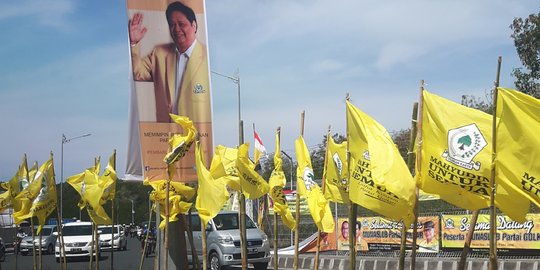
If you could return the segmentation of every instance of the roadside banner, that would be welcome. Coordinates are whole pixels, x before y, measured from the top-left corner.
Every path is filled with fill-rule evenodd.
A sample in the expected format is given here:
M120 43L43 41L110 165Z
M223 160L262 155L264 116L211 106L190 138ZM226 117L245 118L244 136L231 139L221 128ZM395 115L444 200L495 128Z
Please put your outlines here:
M210 164L211 155L213 151L212 142L212 125L211 92L209 69L205 7L205 0L187 0L181 1L159 0L127 0L128 16L128 36L131 59L131 86L128 149L125 178L129 180L150 180L167 179L167 166L163 160L169 149L168 139L173 135L185 133L180 126L172 121L170 114L189 117L200 135L201 146L205 154L203 158L206 164ZM195 168L195 150L193 147L175 166L172 181L190 182L198 180ZM182 24L183 36L177 29Z
M520 250L520 251L529 250L536 250L540 249L540 214L526 214L526 221L522 223L511 220L508 216L502 215L497 215L497 249L501 251ZM442 215L442 232L441 237L443 249L462 249L467 232L470 226L471 215ZM485 214L479 215L471 243L471 248L485 249L489 249L489 231L490 227L489 220L489 215Z

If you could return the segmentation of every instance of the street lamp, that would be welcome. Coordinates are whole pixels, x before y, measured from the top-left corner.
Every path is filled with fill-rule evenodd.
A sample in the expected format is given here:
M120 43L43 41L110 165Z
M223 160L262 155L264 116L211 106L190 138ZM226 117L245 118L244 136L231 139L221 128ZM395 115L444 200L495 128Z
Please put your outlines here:
M63 173L63 152L64 144L68 143L73 140L81 138L90 136L92 134L88 133L86 134L70 138L66 138L65 134L62 134L61 153L61 174L60 193L60 218L63 218L63 184L64 180Z
M238 93L238 115L239 135L239 145L242 144L241 133L240 135L241 131L242 133L240 124L241 122L241 103L240 92L241 94L240 87L240 78L238 74L234 77L226 75L213 71L211 71L212 73L223 77L229 79L234 83L237 85Z
M134 206L134 201L132 198L131 202L131 206L132 210L131 208L132 220L132 224L134 224L134 213L135 215Z

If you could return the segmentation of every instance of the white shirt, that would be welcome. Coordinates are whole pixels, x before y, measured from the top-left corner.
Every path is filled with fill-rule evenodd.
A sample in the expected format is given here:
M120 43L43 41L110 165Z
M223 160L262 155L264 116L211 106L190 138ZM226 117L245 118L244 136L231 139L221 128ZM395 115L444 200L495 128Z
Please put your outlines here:
M180 90L182 83L183 78L183 74L186 68L189 59L197 42L196 38L191 45L186 51L182 53L178 51L178 48L176 49L178 57L177 58L177 70L176 85L175 89L176 89L171 98L172 104L172 114L178 114L178 106L180 94Z

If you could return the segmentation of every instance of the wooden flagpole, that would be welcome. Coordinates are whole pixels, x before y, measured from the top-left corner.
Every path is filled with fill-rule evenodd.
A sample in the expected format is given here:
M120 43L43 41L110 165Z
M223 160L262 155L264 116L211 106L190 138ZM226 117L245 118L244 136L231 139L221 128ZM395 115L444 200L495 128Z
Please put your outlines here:
M166 182L166 188L165 209L165 223L164 238L165 236L164 243L164 270L168 270L169 248L169 228L170 204L169 206L170 199L169 195L170 187L171 176L170 165L167 165L167 170L168 178ZM150 226L150 224L147 225ZM173 165L174 167L174 162ZM149 231L149 226L148 229Z
M40 230L39 237L39 241L38 248L39 248L38 252L39 256L39 260L38 269L42 269L43 260L42 255L42 234Z
M274 266L274 270L278 270L278 220L278 216L276 211L275 202L274 200L274 209L273 218L274 222L273 227L274 237L274 257L273 255L274 263L273 261ZM278 141L281 143L280 133L282 128L278 127L276 132L277 132ZM275 153L275 155L277 154L279 153Z
M37 269L36 255L35 246L35 230L34 226L33 215L30 219L31 223L31 227L32 241L33 246L32 250L33 258L33 269ZM22 239L21 242L22 244Z
M409 145L409 150L407 154L407 165L411 173L415 173L414 171L415 163L414 148L414 144L416 140L417 130L418 106L417 101L413 105L413 109L412 116ZM407 234L407 230L405 224L403 224L402 231L401 239L400 256L398 268L400 270L404 270L405 258L406 244ZM418 192L418 188L416 188L416 196L414 210L413 212L415 217L415 223L417 219L417 217ZM415 232L413 230L413 235Z
M349 203L348 221L349 231L348 239L349 245L349 262L350 260L349 269L352 270L356 270L356 245L355 241L356 235L356 229L357 209L357 205L351 201ZM350 180L350 155L349 148L350 144L349 139L349 133L348 120L346 125L347 139L348 140L347 147L347 171L349 182ZM346 101L350 101L350 96L348 92L346 96ZM346 116L347 119L347 113Z
M422 135L423 113L423 98L424 84L424 80L420 80L419 102L417 112L417 119L416 126L417 132L416 137L417 143L416 166L416 174L419 174L421 170L421 162L422 158L421 154L422 146ZM413 226L413 233L411 255L411 261L410 268L411 270L415 269L417 248L417 241L418 219L417 208L418 202L417 204L418 196L418 190L417 188L416 197L416 201L414 211L415 216Z
M114 208L115 204L115 200L114 196L111 200L111 218L112 222L111 239L111 270L114 270L114 232L115 224L114 220L115 214ZM116 149L114 149L114 153L113 168L116 172ZM118 230L119 242L119 250L121 249L120 232L120 230ZM114 189L116 189L116 185L117 179L114 179L114 181L113 185L115 185Z
M473 214L471 219L470 224L465 240L464 247L461 254L460 259L458 266L458 270L465 270L467 256L470 249L473 233L474 233L479 213L479 210L475 210L477 211L473 211Z
M497 107L498 91L500 76L501 65L503 57L499 56L495 83L493 93L493 104L492 131L492 162L490 182L491 191L490 196L490 240L489 244L490 248L489 261L489 270L497 270L497 241L496 237L497 225L496 218L497 216L495 203L496 181L496 177L495 158L497 153L496 142L497 138L496 127L496 113Z
M98 228L98 224L95 224L94 229L95 241L94 243L96 251L95 255L96 269L97 270L99 270L99 256L100 252L99 241Z
M192 213L191 212L191 207L188 212L187 221L187 233L188 239L190 243L192 260L192 266L193 270L198 270L200 267L198 258L196 250L194 243L193 233L192 226L191 217ZM185 214L181 216L185 217Z
M242 189L238 195L239 205L239 209L240 231L240 241L242 262L242 270L248 270L247 253L247 238L246 233L247 235L246 228L246 212L245 197ZM243 144L244 142L243 122L244 121L240 120L239 125L239 131L240 129L239 138L239 146Z
M319 269L319 265L320 247L320 236L321 232L319 228L317 231L317 238L316 253L315 258L314 269L317 270ZM331 125L329 125L328 128L327 133L327 137L325 153L325 160L324 167L323 171L326 171L326 161L329 157L328 156L328 148L329 140L331 136ZM326 185L326 179L323 178L322 183L322 192L324 196Z
M296 222L297 222L294 240L295 247L293 266L294 270L298 270L299 252L299 238L300 216L300 195L298 191L298 184L297 182L296 189L296 205L295 214ZM302 111L301 115L300 134L302 137L304 133L304 131L305 111ZM297 178L299 177L298 175Z

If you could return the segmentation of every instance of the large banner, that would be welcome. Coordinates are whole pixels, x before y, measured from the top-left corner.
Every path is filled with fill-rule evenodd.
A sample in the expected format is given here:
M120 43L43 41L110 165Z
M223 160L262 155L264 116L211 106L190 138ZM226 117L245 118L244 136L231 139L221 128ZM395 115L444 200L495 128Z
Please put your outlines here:
M360 217L354 225L349 224L348 219L338 219L338 241L337 245L339 250L349 250L349 245L348 238L351 226L356 226L356 240L357 250L363 251L384 250L400 250L402 224L389 220L382 217ZM439 217L434 216L418 217L417 247L418 252L439 252ZM411 225L407 233L407 249L412 249L412 241L413 231Z
M159 0L127 0L129 21L128 26L132 71L132 87L130 105L130 129L126 175L127 180L141 180L145 178L152 180L167 179L166 165L163 159L168 149L168 139L171 134L182 132L181 128L171 120L169 113L190 117L201 137L201 144L205 153L205 162L209 164L212 152L212 126L211 89L209 71L205 9L204 0L187 0L181 1ZM185 182L196 181L194 146L177 164L172 180Z
M507 250L536 250L540 249L540 214L527 214L525 223L519 223L511 220L509 217L501 215L497 216L497 248L502 251ZM465 238L470 225L471 215L442 215L443 224L442 229L442 247L445 249L463 249ZM490 228L489 221L489 215L479 215L471 244L471 248L489 249L489 232Z

